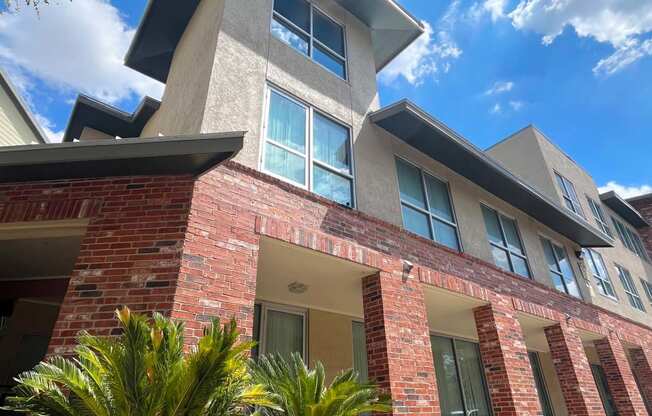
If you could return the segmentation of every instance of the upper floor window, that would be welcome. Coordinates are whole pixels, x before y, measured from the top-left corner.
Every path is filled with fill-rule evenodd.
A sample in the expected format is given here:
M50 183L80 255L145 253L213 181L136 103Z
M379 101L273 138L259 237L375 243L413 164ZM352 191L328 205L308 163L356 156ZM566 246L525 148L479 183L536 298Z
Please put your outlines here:
M642 278L640 280L642 285L644 289L644 291L650 303L652 304L652 282L650 282Z
M349 129L310 107L281 93L270 89L268 95L268 111L265 126L265 139L263 151L263 170L271 174L311 190L316 193L343 205L354 207L353 185L352 148Z
M526 254L520 237L516 221L501 214L494 210L483 205L482 209L486 228L494 262L497 266L505 270L513 272L525 277L530 277L530 272L528 267Z
M645 309L630 273L628 270L619 265L616 265L622 285L631 305L635 308L645 312Z
M273 14L271 26L271 31L274 36L303 54L311 58L333 73L343 79L347 79L345 37L344 28L322 12L313 5L305 0L274 0Z
M587 200L591 210L594 218L598 226L602 232L610 237L612 237L611 231L606 221L606 218L603 211L601 206L597 202L591 198L587 196Z
M412 165L398 158L396 159L402 214L404 227L410 231L427 238L431 239L456 250L460 249L456 222L447 184Z
M599 253L590 249L583 249L584 255L589 265L592 274L594 278L599 291L603 295L613 299L617 299L615 292L606 268L602 257Z
M638 234L625 225L620 221L613 217L612 216L612 220L617 231L620 240L627 248L638 256L643 259L648 260L647 254L643 244Z
M581 299L581 295L569 260L566 251L563 247L553 243L545 238L541 238L542 243L551 278L557 290L561 291Z
M576 214L584 218L584 214L582 209L576 192L573 184L567 179L559 174L560 173L555 172L556 179L559 187L562 193L563 199L565 204L567 208Z

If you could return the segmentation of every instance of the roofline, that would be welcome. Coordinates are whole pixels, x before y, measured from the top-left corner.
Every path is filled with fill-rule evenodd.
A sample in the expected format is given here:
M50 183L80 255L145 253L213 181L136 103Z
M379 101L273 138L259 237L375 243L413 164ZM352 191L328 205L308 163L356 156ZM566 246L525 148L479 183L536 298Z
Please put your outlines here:
M567 219L589 232L606 247L611 247L611 243L587 222L572 215L563 208L559 206L551 199L526 182L519 178L501 165L478 147L457 133L441 122L435 119L408 99L404 99L371 113L369 116L372 122L376 123L377 120L396 114L402 111L408 111L416 115L424 121L443 133L451 140L462 146L469 152L486 165L497 173L503 175L527 192L544 203L549 209L553 210L562 215ZM531 216L531 215L522 209L520 210ZM545 224L548 228L553 228Z
M600 200L607 204L611 209L636 228L642 228L650 225L646 219L631 205L625 200L618 195L615 191L612 190L607 192L600 194ZM621 207L626 213L624 216L617 206L615 209L611 204L614 202L608 202L608 200L613 201Z
M625 199L625 201L630 202L632 202L647 199L652 199L652 192L648 193L640 195Z
M9 79L7 74L0 68L0 84L8 93L10 99L14 104L32 132L34 133L38 141L42 143L49 143L47 136L40 125L36 120L26 104Z
M388 57L388 59L376 68L376 73L380 72L401 53L418 38L425 32L425 28L422 22L418 20L415 16L399 3L393 0L387 0L387 2L401 13L414 24L418 32L409 38L402 47L393 54Z

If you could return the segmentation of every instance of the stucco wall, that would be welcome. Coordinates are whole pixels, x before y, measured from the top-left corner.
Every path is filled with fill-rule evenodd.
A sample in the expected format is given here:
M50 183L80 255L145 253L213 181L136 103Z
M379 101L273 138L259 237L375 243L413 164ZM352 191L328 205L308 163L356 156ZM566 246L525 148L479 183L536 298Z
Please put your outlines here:
M0 85L0 146L32 144L40 143L39 141L23 117L18 110L6 91Z
M325 367L327 380L329 381L341 371L353 367L353 349L352 326L354 318L348 316L314 309L308 310L308 358L311 363L315 361L321 361Z
M551 354L547 352L538 352L541 368L555 416L566 416L568 413L557 374L556 373L552 359Z

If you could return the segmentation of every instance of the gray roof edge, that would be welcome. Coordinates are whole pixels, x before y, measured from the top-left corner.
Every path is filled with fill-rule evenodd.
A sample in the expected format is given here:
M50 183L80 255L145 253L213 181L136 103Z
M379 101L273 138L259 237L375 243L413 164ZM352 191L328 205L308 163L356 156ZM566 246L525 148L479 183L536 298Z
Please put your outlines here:
M12 101L20 113L30 129L41 143L49 143L47 136L40 125L37 121L27 105L9 79L7 74L0 68L0 84L7 92L11 101Z
M539 192L535 188L512 173L472 143L426 112L414 103L408 99L403 99L395 103L389 105L374 112L369 115L371 121L375 123L384 118L398 113L402 111L409 111L416 115L432 126L445 134L451 139L463 147L488 167L501 174L547 205L550 209L554 210L576 224L592 234L598 239L603 241L606 246L611 246L611 242L606 240L604 236L591 226L588 222L575 217L559 206L548 197Z
M624 209L629 212L636 221L640 221L639 224L631 224L638 228L644 226L650 226L649 222L640 214L640 212L629 203L628 200L623 199L616 191L612 190L603 193L599 195L601 200L607 204L607 201L618 204ZM631 219L623 218L630 222L631 222ZM618 214L622 216L619 212Z
M648 193L640 195L625 199L625 201L630 202L632 202L647 199L652 199L652 192Z

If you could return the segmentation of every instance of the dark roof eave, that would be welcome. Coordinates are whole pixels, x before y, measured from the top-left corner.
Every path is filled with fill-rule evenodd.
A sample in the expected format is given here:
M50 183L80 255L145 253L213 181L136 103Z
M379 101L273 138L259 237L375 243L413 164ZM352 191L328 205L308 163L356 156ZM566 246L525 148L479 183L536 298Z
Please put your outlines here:
M436 160L534 218L551 229L584 247L612 247L611 242L586 222L574 217L531 186L512 174L475 146L408 100L403 100L370 114L370 121Z
M167 137L120 139L105 139L74 142L19 146L0 148L0 183L12 182L122 176L159 175L199 175L218 164L233 157L242 149L245 132L236 132Z
M636 228L646 227L650 225L640 213L631 205L627 201L623 199L614 191L609 191L604 193L600 194L600 200L604 203L620 216Z

